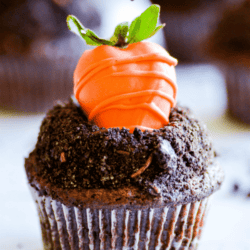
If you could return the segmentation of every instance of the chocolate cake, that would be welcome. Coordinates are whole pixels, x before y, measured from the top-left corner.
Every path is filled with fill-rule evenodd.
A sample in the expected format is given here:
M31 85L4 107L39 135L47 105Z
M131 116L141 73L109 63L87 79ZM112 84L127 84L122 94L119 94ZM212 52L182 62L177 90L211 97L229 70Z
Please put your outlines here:
M74 98L67 103L54 106L47 114L42 123L36 146L24 163L31 192L36 203L40 219L44 249L69 249L73 250L84 249L102 250L139 249L172 249L196 249L200 237L207 211L209 196L220 187L223 179L223 173L215 158L215 153L204 125L194 118L189 110L176 105L177 87L175 69L177 61L160 45L142 40L149 38L165 25L157 25L160 8L158 5L152 5L129 24L125 22L117 25L113 36L108 40L100 38L92 31L85 28L75 16L71 15L66 18L69 29L85 40L87 44L99 46L92 50L88 50L83 53L74 72Z
M40 219L43 232L43 240L48 249L62 249L47 246L51 244L57 245L56 240L67 240L67 236L57 236L54 241L48 239L58 232L58 224L50 229L52 221L48 217L50 213L59 220L61 212L65 211L62 207L60 211L54 210L60 201L64 208L70 208L73 226L77 225L77 215L72 208L77 209L87 216L88 208L94 213L104 210L110 227L111 214L114 209L121 213L125 208L130 211L140 209L142 213L149 213L152 206L158 209L160 218L164 215L164 206L176 214L178 205L183 208L179 209L186 215L187 223L190 216L200 222L195 226L200 229L201 218L196 217L198 210L200 217L205 205L204 200L221 186L223 178L223 172L216 162L215 153L204 125L195 119L189 110L178 106L171 109L169 126L151 132L135 129L133 135L125 128L100 128L90 123L80 107L71 101L63 105L57 105L50 111L43 120L35 149L26 160L25 168L32 191L40 207ZM98 236L101 230L95 221L98 233L96 237L86 234L82 246L88 247L92 239L95 247L100 244ZM156 239L168 231L171 223L161 230L160 236L155 236L158 226L151 225L152 229L150 246L158 244ZM116 249L120 249L125 240L117 234ZM185 238L176 239L168 243L174 245L175 241L185 245ZM129 238L126 244L131 245L135 244L135 240ZM193 204L192 210L187 210L188 204ZM149 214L140 222L146 222L149 218ZM111 244L108 235L105 244ZM145 240L141 239L141 245L147 244ZM76 239L80 242L80 233L77 237L74 233ZM179 221L171 221L177 226ZM137 222L130 217L132 224ZM183 231L187 225L178 229ZM68 226L64 221L65 231ZM125 220L120 213L119 218ZM105 229L102 233L109 233ZM196 213L192 217L192 211ZM191 232L195 228L193 224ZM118 231L123 229L117 227Z

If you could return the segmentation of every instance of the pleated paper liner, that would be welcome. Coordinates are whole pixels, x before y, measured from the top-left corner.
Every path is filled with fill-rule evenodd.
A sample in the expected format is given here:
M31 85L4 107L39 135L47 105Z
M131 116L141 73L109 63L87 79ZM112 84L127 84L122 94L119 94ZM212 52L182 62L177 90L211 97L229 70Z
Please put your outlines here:
M237 65L232 65L227 67L225 72L226 76L226 81L228 96L228 105L229 109L232 113L234 115L244 122L250 124L250 73L249 66L239 65L235 64Z
M73 74L77 61L70 58L55 58L54 60L29 58L27 59L20 57L8 57L2 56L0 59L0 76L1 80L0 84L1 88L0 95L0 106L10 107L19 110L31 112L45 112L55 104L57 100L66 101L68 100L73 91Z
M39 196L39 192L31 188L32 195L36 202L40 220L44 249L49 250L89 250L120 250L141 250L145 249L152 250L156 249L161 250L173 250L196 249L200 238L204 222L205 215L207 210L208 198L192 203L181 205L166 207L147 207L139 209L127 208L126 207L98 209L90 208L80 208L73 206L68 207L57 201L45 196Z

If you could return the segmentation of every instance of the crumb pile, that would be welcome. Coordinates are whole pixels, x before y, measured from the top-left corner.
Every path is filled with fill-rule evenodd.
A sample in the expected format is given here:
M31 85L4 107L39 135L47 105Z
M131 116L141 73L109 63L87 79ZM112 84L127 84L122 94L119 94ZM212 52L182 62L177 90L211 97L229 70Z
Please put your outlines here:
M189 110L177 106L171 110L169 125L159 130L147 131L143 132L137 128L132 135L128 129L111 128L107 129L98 127L88 122L86 117L80 108L71 101L64 105L57 105L49 112L43 120L35 149L26 160L26 171L29 172L29 168L33 168L38 176L58 187L65 189L92 189L96 188L115 189L130 186L136 186L154 196L160 196L169 201L184 200L190 197L200 197L218 188L223 179L222 174L218 173L219 168L214 166L215 154L209 137L204 126L192 116ZM33 178L28 175L30 183ZM35 157L35 165L31 159Z

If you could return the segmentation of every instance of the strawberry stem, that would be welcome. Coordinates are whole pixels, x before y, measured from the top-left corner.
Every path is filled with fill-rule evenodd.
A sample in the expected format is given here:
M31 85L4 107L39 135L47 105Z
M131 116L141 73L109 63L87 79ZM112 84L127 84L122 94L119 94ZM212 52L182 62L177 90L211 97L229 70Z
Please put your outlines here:
M128 44L127 42L126 44L125 38L120 34L118 34L118 40L116 44L114 46L116 47L123 48L127 46Z

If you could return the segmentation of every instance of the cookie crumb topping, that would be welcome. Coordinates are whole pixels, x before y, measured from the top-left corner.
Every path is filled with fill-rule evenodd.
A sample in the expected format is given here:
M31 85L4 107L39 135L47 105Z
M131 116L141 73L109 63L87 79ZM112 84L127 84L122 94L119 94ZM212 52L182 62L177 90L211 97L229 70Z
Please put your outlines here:
M139 129L135 129L133 135L127 128L101 128L88 122L82 110L71 101L63 105L57 105L48 112L41 125L37 143L35 149L26 160L26 172L31 165L30 161L31 156L35 157L35 162L32 166L38 176L58 187L65 189L88 189L99 188L114 189L131 186L136 186L154 196L161 196L165 199L174 201L180 194L187 197L194 194L198 195L205 192L209 189L215 189L223 181L220 175L212 180L213 173L209 170L215 161L211 140L206 131L205 126L195 119L193 117L189 110L178 106L171 109L169 125L157 130L143 132Z

